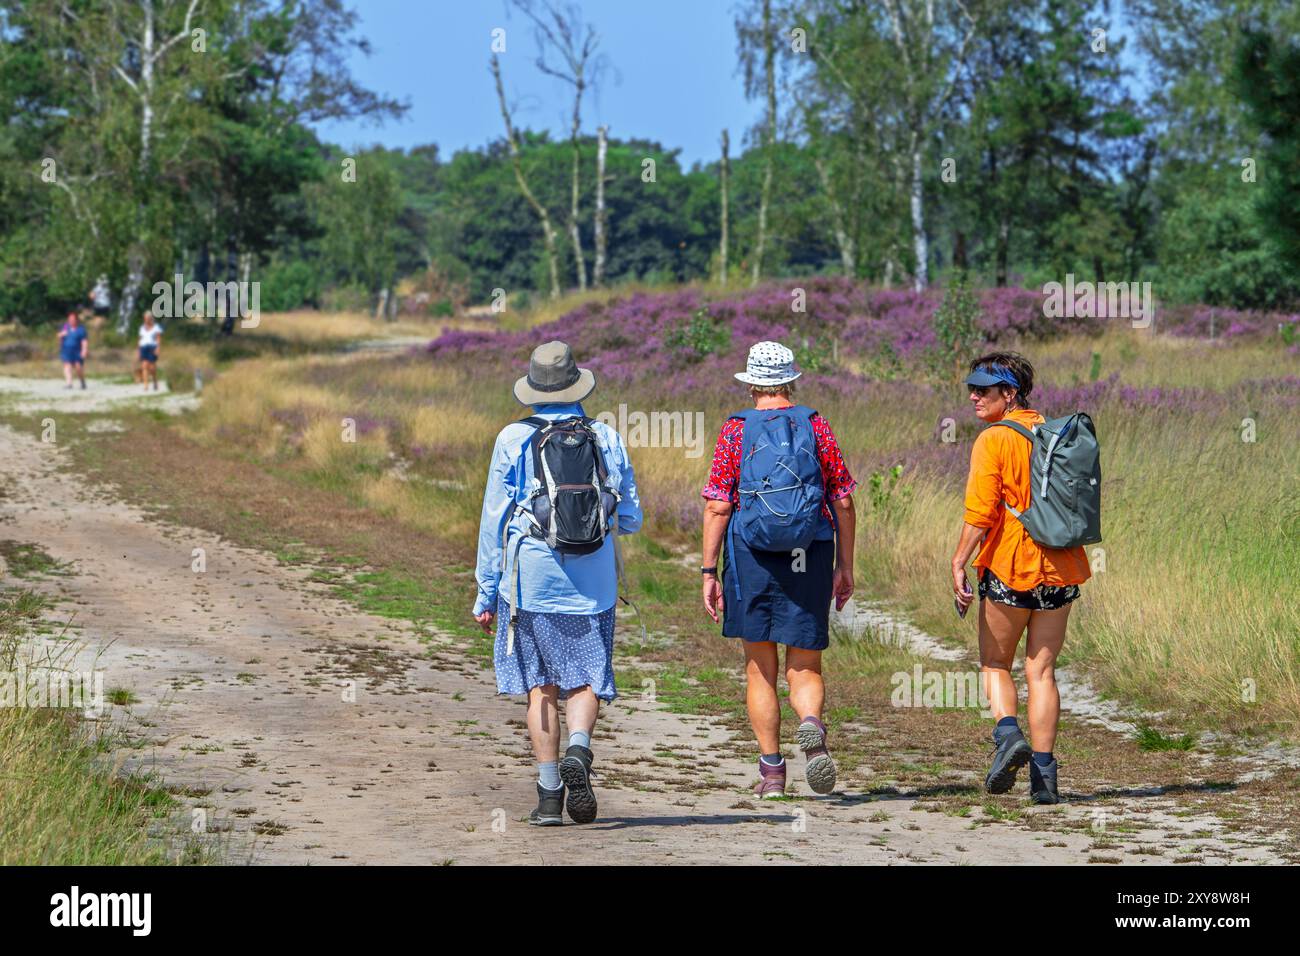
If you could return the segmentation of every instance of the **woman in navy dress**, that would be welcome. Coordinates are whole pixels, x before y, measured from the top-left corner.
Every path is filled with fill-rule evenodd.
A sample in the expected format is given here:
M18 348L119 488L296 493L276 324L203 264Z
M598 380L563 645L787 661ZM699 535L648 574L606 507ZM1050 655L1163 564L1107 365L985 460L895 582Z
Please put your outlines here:
M852 596L855 517L852 494L856 487L828 422L813 411L807 420L812 429L824 487L820 527L809 547L797 553L752 550L740 535L726 533L733 510L738 503L744 420L733 416L726 421L719 437L708 482L702 493L706 500L703 539L703 598L705 611L715 623L721 614L723 636L741 638L746 658L747 708L760 751L760 780L753 790L762 798L784 795L786 765L780 749L780 710L777 688L779 645L786 645L785 665L791 705L800 720L796 737L806 759L806 778L814 793L831 793L836 781L835 765L827 749L821 655L829 642L829 606L833 597L839 611ZM748 386L756 411L800 410L793 400L796 379L793 352L776 342L761 342L751 348L746 371L734 376ZM725 567L719 576L718 559L725 539Z

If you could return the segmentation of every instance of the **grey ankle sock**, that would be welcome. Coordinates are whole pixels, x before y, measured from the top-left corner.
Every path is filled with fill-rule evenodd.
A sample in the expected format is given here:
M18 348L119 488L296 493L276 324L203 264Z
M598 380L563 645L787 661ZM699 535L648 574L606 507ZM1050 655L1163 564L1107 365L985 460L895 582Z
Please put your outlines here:
M538 762L538 782L545 790L557 790L563 785L559 774L557 761L548 761L546 762Z
M762 762L763 762L770 766L780 766L783 762L783 755L779 752L771 754L762 754L760 758Z
M569 736L569 746L580 746L586 749L590 749L591 740L591 736L589 732L579 731L572 731Z

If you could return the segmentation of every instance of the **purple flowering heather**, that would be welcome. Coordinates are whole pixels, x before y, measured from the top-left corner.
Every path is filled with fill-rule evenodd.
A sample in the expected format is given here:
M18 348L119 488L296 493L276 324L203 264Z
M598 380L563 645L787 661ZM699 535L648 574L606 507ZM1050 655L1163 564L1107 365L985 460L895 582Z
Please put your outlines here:
M587 303L546 324L522 331L448 329L426 347L430 356L462 366L470 358L478 373L514 379L537 344L555 338L571 343L579 363L592 369L611 404L618 395L659 408L705 411L708 433L721 426L725 412L740 408L747 399L732 374L744 368L748 347L759 340L778 340L794 349L805 369L799 398L824 411L839 434L854 434L855 416L907 408L934 425L931 436L917 430L902 448L843 448L858 481L901 464L905 476L928 475L958 488L965 479L972 441L982 428L958 388L935 390L921 374L936 344L933 315L943 301L943 290L878 289L838 277L791 279L721 296L699 288L625 295L605 303ZM1033 405L1049 419L1080 410L1093 414L1103 435L1114 413L1198 415L1221 420L1261 407L1289 409L1300 407L1300 378L1263 378L1218 389L1155 387L1123 382L1116 373L1095 383L1065 384L1044 376L1034 390ZM980 290L979 329L988 347L1100 330L1116 320L1044 317L1042 293L1020 287ZM699 521L701 470L694 465L679 476L662 479L642 497L649 523L661 527L691 529ZM1277 336L1278 322L1296 325L1300 316L1215 309L1213 335L1226 343ZM1159 310L1156 323L1159 331L1209 339L1212 310L1199 306ZM805 290L806 312L791 311L795 288ZM946 417L955 422L955 441L942 441ZM851 369L880 369L884 381ZM588 410L594 415L606 407L599 398Z

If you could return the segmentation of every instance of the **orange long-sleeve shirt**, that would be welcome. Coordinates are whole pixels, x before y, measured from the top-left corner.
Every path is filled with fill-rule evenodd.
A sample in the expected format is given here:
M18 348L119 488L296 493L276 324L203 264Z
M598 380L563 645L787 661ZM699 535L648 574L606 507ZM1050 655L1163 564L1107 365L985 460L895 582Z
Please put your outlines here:
M965 495L965 521L973 526L989 529L974 562L978 574L986 568L1014 590L1030 590L1039 585L1060 585L1079 584L1091 577L1090 567L1083 547L1060 549L1044 548L1032 540L1021 524L1003 505L1004 500L1020 512L1031 506L1030 445L1024 437L1012 429L1003 427L988 427L978 436L974 444ZM1007 415L1007 419L1031 429L1045 420L1037 411L1018 408Z

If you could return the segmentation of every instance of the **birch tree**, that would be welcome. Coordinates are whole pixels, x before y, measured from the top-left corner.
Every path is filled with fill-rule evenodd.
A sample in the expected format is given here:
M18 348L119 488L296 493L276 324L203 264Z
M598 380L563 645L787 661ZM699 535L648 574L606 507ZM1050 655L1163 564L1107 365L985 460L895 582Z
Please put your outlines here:
M926 144L954 90L960 69L979 22L963 0L881 0L887 18L890 37L902 68L902 93L904 105L904 149L908 174L908 188L914 259L914 290L921 291L927 287L929 250L926 229L924 185Z
M607 260L607 211L605 195L606 177L606 168L608 149L608 127L602 124L597 131L597 153L595 207L593 225L594 258L592 284L598 288L603 285Z
M205 163L202 144L210 134L193 92L222 78L219 57L207 56L199 19L208 14L210 26L228 10L222 0L111 0L96 4L73 4L51 0L36 0L25 13L24 24L49 51L51 78L66 82L66 109L83 124L76 134L62 138L59 145L64 164L80 172L68 185L75 216L87 220L94 235L105 218L115 219L126 245L126 276L118 301L117 331L125 333L135 315L154 247L169 243L166 195L183 169ZM75 187L92 183L100 186L94 194L75 196Z
M728 253L729 245L729 211L730 189L729 135L728 130L724 128L721 134L721 157L719 170L720 180L720 204L719 283L725 286L729 275Z
M761 276L763 260L768 239L768 217L772 185L777 119L776 76L776 42L773 28L771 0L762 0L760 22L756 25L739 18L736 23L741 63L744 72L747 95L755 95L760 89L756 54L758 49L762 50L762 84L766 105L766 116L762 133L763 155L763 173L758 214L758 221L751 273L751 284L756 284Z
M890 284L907 211L901 200L906 191L906 173L896 143L901 108L899 67L876 11L865 5L847 6L833 0L800 0L790 11L791 26L805 31L807 55L785 53L788 92L797 118L795 128L810 153L827 209L827 219L845 275L863 274Z
M578 287L585 291L587 287L587 273L579 226L581 150L580 145L581 113L583 97L587 89L594 84L604 62L595 54L600 40L592 25L583 22L580 8L574 3L563 10L548 0L537 3L532 0L515 0L515 4L534 23L539 51L537 66L540 71L573 86L573 103L570 125L570 139L572 155L569 214L567 228L572 246ZM550 58L558 58L559 65Z
M522 195L536 214L542 227L545 254L548 266L551 298L556 299L560 294L558 255L556 247L556 232L547 209L538 199L530 187L524 175L519 138L505 94L498 57L494 52L490 60L490 67L493 75L501 113L506 131L506 137L515 178Z

